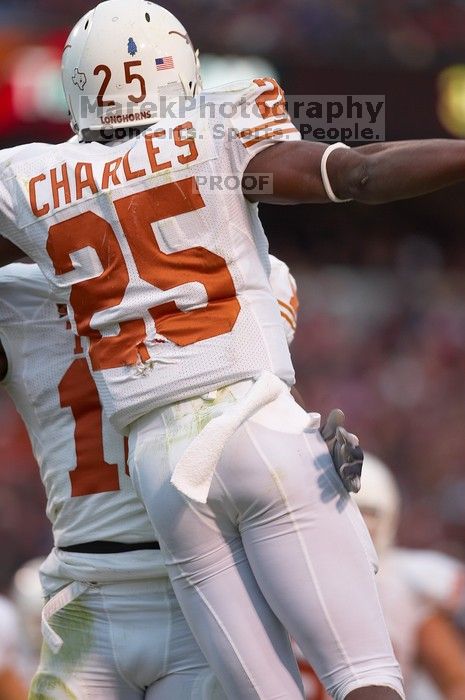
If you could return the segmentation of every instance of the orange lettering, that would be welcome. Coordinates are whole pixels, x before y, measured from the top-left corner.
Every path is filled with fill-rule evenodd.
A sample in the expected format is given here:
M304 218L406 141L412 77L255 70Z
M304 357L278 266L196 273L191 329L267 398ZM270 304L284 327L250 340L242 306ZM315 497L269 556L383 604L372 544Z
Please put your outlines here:
M40 174L30 180L29 185L29 193L31 210L36 217L40 217L45 215L50 212L50 207L48 203L44 204L40 209L38 206L37 200L36 185L39 182L46 180L45 174Z
M136 171L131 171L129 160L129 152L124 155L123 161L123 167L125 176L127 181L130 181L146 175L146 170L144 169Z
M261 93L256 99L256 103L263 119L267 119L271 117L278 117L286 115L286 106L284 92L277 82L272 78L260 79L262 78L252 81L260 87L265 87L271 83L271 89ZM273 102L272 106L269 106L269 102Z
M197 282L202 283L208 298L206 306L183 311L177 307L175 291L171 300L147 309L156 323L156 331L178 345L183 346L230 332L236 322L240 310L233 279L223 258L201 246L171 253L163 253L154 234L154 224L159 221L196 211L205 207L194 176L114 200L114 206L140 275L146 282L162 290L174 290L181 285ZM129 272L115 232L109 223L92 212L86 212L50 227L47 250L53 262L56 274L61 275L73 270L72 252L89 246L94 249L100 260L103 272L94 278L75 283L72 288L70 299L79 335L89 338L89 353L94 371L130 365L150 358L145 344L146 328L143 318L118 321L119 331L117 335L105 336L92 327L92 319L95 313L121 305L129 282Z
M102 189L104 190L109 188L109 184L110 178L114 185L119 185L121 183L118 177L117 172L122 160L121 157L106 163L104 169L102 181Z
M198 157L198 151L193 137L188 135L183 139L180 132L187 131L193 128L193 124L190 121L178 126L174 128L174 139L176 146L181 147L187 146L189 149L189 155L182 155L178 156L178 162L184 165L194 160Z
M85 358L76 359L69 367L58 385L60 404L63 408L70 408L75 421L75 429L74 433L76 454L76 467L69 472L71 483L71 497L76 497L119 490L119 483L118 466L114 464L109 464L105 461L102 437L102 410L97 389Z
M75 174L76 190L76 199L78 200L82 198L84 188L90 188L92 193L97 194L98 190L94 177L91 164L80 162L76 164ZM85 170L85 178L82 177L82 171Z
M166 132L164 130L160 130L146 135L145 138L146 147L152 172L155 173L168 168L172 167L171 160L163 163L157 163L156 156L160 151L159 147L154 146L153 141L156 138L163 138L166 136Z
M235 324L241 308L232 277L223 258L201 246L171 253L164 253L160 248L156 238L153 234L153 223L200 209L206 206L199 192L195 178L191 177L159 186L155 189L142 191L135 196L124 197L114 202L118 217L130 247L140 275L144 280L163 290L170 290L187 283L200 282L204 287L208 297L207 306L182 312L173 300L148 309L155 321L157 332L179 345L183 346L230 332ZM136 196L137 206L133 205Z
M121 321L118 335L102 337L100 333L91 327L91 319L96 310L102 310L120 305L129 281L129 276L124 258L113 230L107 222L93 212L86 212L50 227L47 245L47 251L54 263L56 275L61 275L73 270L74 266L70 256L71 252L89 246L96 251L104 271L100 276L77 283L73 286L70 298L79 335L90 338L89 353L94 371L118 366L136 364L144 349L142 345L146 335L145 322L141 319ZM103 300L100 309L95 308L95 299ZM146 352L144 359L149 356Z
M64 162L61 167L62 180L57 180L57 168L52 169L50 173L53 197L54 207L56 209L60 207L60 190L63 190L64 194L64 204L71 204L71 196L67 166Z

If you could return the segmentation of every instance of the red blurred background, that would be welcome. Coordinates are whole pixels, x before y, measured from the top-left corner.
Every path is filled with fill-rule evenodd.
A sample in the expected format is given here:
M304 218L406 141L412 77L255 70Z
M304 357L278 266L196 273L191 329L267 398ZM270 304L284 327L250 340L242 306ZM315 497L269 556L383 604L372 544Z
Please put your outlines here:
M310 409L324 412L336 405L342 407L365 446L392 465L400 481L405 502L400 539L407 545L436 547L465 556L465 454L462 437L465 424L465 247L462 241L464 220L464 185L434 195L392 205L373 208L355 205L261 209L272 252L287 261L298 281L301 307L294 352L299 387ZM460 137L465 134L465 1L423 0L248 0L198 0L194 4L178 0L164 3L185 23L205 59L206 83L233 81L237 70L252 77L264 67L274 71L289 94L386 94L386 138ZM81 0L69 4L50 0L31 0L16 4L0 2L0 147L35 141L61 142L70 136L59 73L60 55L70 26L92 4ZM41 485L21 424L4 394L0 393L0 533L2 545L0 584L6 586L13 571L26 559L47 552L51 544Z

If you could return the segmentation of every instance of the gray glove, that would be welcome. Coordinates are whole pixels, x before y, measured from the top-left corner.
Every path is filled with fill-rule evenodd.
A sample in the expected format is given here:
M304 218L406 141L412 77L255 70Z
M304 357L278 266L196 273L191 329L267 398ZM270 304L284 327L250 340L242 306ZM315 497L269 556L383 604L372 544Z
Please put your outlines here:
M321 428L320 432L328 447L335 468L347 491L356 493L360 490L361 484L361 475L364 456L363 451L359 445L359 441L357 436L349 432L343 427L345 420L345 416L342 410L338 409L333 409L330 413L327 420Z

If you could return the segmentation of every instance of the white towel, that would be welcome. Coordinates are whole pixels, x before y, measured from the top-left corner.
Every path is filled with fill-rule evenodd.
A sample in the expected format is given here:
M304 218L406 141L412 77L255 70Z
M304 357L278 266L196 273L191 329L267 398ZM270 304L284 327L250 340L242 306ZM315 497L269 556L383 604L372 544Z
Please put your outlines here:
M265 370L254 383L251 389L230 408L221 415L211 420L189 446L176 466L172 475L171 482L182 494L195 501L206 504L214 472L218 463L227 440L232 436L242 423L263 407L274 401L282 394L288 392L288 388L278 377Z

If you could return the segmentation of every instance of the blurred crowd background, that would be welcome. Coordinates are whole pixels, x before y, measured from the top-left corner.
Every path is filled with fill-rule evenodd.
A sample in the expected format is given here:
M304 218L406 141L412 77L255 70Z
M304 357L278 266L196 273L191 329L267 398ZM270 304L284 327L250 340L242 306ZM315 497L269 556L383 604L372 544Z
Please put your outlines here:
M293 350L299 387L310 409L325 412L336 405L342 407L364 446L388 462L399 478L404 499L401 538L404 545L436 547L465 558L465 249L463 242L465 185L427 197L377 208L348 205L261 209L272 252L287 261L298 282L300 302L299 325ZM229 67L240 64L253 77L254 69L268 65L290 94L386 94L386 138L460 137L465 134L465 0L199 0L166 0L165 5L180 17L221 83L234 79ZM69 28L93 3L88 0L27 0L19 3L0 1L0 147L37 140L59 142L70 135L59 80L59 58ZM0 536L3 544L0 565L0 585L6 587L14 570L27 558L48 552L52 540L45 516L42 489L22 426L5 395L0 391Z

